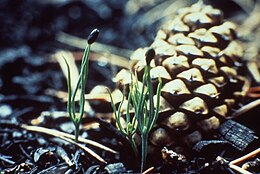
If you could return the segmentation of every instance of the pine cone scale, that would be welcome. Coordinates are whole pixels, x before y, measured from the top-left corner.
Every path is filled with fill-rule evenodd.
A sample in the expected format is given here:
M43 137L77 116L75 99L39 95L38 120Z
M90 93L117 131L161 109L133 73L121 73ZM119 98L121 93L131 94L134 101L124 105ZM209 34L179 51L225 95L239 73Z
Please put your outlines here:
M237 40L236 27L232 22L223 20L223 15L221 11L200 2L190 7L179 10L177 16L173 20L168 22L158 31L155 39L151 46L156 52L155 58L149 63L152 67L151 74L155 87L157 83L156 80L160 76L163 80L160 111L158 120L155 127L152 131L149 139L152 146L159 147L168 146L177 147L190 147L202 139L207 134L212 132L218 128L222 120L226 118L231 113L232 109L239 101L243 94L243 87L246 83L246 79L239 74L239 68L244 65L242 61L243 53L243 48ZM141 81L144 65L143 60L147 48L139 49L133 54L132 58L136 61L131 68L137 72L139 80Z

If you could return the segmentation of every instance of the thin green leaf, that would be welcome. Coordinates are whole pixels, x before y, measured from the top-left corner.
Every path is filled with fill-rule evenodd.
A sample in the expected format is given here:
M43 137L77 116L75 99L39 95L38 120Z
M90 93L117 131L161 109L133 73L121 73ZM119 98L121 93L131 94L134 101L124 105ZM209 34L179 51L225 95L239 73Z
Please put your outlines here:
M130 121L130 112L129 114L131 100L131 96L129 94L128 97L127 105L126 114L126 123L128 124Z
M71 101L73 102L72 105L72 113L76 113L75 106L75 99L80 86L82 83L82 79L84 75L83 72L84 74L84 66L87 65L88 60L86 55L88 55L90 50L90 45L87 45L83 55L81 67L80 73L78 79L74 90L72 94ZM82 89L82 86L81 87Z
M148 72L147 79L147 84L149 92L148 96L149 98L149 108L150 116L153 116L154 114L154 108L153 95L154 97L153 86L151 81L150 72L150 68L148 65L148 70L147 74Z
M85 98L85 87L88 75L88 71L89 57L90 47L92 46L88 45L85 50L84 54L83 55L83 63L82 67L83 71L82 72L81 85L80 102L80 111L79 120L80 118L79 122L81 122L83 114L84 114Z
M126 135L126 133L122 125L120 120L121 112L120 112L122 104L123 104L124 100L124 94L123 97L119 105L118 110L118 112L115 106L111 92L107 87L107 89L110 97L111 103L111 104L114 114L116 118L116 122L121 132Z
M71 90L72 92L71 87L71 74L69 65L66 59L63 57L64 60L67 68L68 78L67 83L68 93L68 97L67 110L69 114L69 116L72 120L71 105Z
M156 98L156 104L155 113L153 117L152 122L149 124L151 125L149 129L149 133L150 132L154 125L158 117L158 115L160 107L160 98L161 94L162 82L161 78L159 76L159 83L158 83L156 95L157 95Z

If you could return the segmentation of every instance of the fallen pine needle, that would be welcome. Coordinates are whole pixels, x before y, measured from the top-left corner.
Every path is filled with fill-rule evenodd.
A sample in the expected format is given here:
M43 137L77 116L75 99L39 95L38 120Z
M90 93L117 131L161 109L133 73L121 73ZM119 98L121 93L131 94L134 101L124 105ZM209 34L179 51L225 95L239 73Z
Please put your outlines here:
M90 149L80 144L73 141L72 139L74 139L74 135L69 134L59 131L47 128L36 126L32 126L24 124L22 124L21 127L27 130L36 132L43 133L53 136L58 137L75 145L81 148L94 157L101 162L106 163L102 158ZM101 144L94 141L90 140L80 137L78 139L79 143L80 142L88 144L110 152L113 153L117 153L117 152Z
M240 173L241 174L252 174L252 173L240 167L233 164L230 164L229 162L228 166L232 169Z
M36 132L40 132L55 136L56 135L66 137L72 139L74 139L74 135L73 135L63 132L56 130L51 129L37 126L33 126L22 124L22 127L28 130L34 131ZM91 145L99 148L116 154L117 152L103 145L92 140L86 139L81 137L80 136L78 141L84 143L89 144Z
M252 173L234 164L233 164L222 157L218 156L216 159L216 161L220 162L220 164L227 165L230 169L234 170L239 173L242 174L252 174Z
M154 170L154 167L151 167L149 168L145 171L141 174L147 174Z
M258 99L254 101L246 105L245 105L236 111L229 117L227 118L231 119L235 118L245 113L255 107L259 105L260 105L260 99Z
M84 151L88 153L99 161L106 164L107 163L103 158L98 155L93 151L87 147L86 147L81 144L75 142L74 140L64 137L60 136L62 137L58 137L60 138L71 143L72 144L73 144L79 147L84 150Z
M240 163L246 160L255 156L260 153L260 148L259 148L255 150L246 155L232 161L230 163L235 165Z

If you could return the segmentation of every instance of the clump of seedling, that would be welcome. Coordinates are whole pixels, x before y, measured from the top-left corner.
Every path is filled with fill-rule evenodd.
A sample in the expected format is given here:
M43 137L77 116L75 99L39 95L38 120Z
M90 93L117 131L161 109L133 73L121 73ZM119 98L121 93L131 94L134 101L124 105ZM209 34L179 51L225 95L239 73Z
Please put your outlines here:
M154 91L151 77L150 72L151 68L150 63L152 59L153 59L155 55L155 51L153 49L149 49L146 53L146 64L142 80L142 84L138 83L137 75L132 75L131 84L130 82L127 104L125 119L126 123L126 127L123 127L122 122L120 118L122 115L121 108L124 101L124 96L117 109L113 101L112 96L110 91L109 93L111 98L111 102L116 122L120 131L126 136L130 143L137 157L138 155L138 151L134 137L135 133L140 133L141 137L141 171L143 171L146 162L148 147L148 139L149 133L153 127L157 119L159 110L160 102L161 89L162 83L161 79L159 77L159 82L157 87L156 96L156 107L154 104ZM130 113L130 105L133 106L134 112L133 118Z
M70 118L74 124L75 128L74 135L75 133L75 142L79 141L78 140L79 132L79 128L84 114L85 96L85 87L88 75L89 55L90 50L91 46L96 40L98 36L99 32L99 30L98 29L94 29L90 34L87 41L87 45L84 51L81 63L81 66L78 80L77 81L76 85L73 91L72 92L71 83L71 79L70 68L68 63L64 57L64 59L67 67L68 75L67 85L68 87L68 97L67 110ZM76 97L79 91L79 93L80 98L78 104L79 108L79 112L76 111L76 102L77 104Z

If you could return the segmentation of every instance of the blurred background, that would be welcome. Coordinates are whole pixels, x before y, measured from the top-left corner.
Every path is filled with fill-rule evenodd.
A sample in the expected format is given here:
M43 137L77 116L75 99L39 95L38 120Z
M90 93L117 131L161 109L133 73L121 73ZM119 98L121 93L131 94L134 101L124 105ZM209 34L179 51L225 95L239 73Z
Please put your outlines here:
M37 0L16 0L12 1L6 0L1 0L0 10L1 38L1 48L27 46L32 50L46 50L51 51L61 47L57 42L57 35L63 32L86 39L89 32L94 28L99 28L101 31L99 42L109 45L132 50L141 47L147 46L155 36L157 29L163 21L174 17L176 11L183 7L189 6L198 0L106 0L47 0L43 1ZM248 18L253 10L258 7L259 1L253 0L205 0L204 3L212 5L216 8L220 8L224 13L225 18L231 19L240 25ZM255 20L259 20L257 17Z

